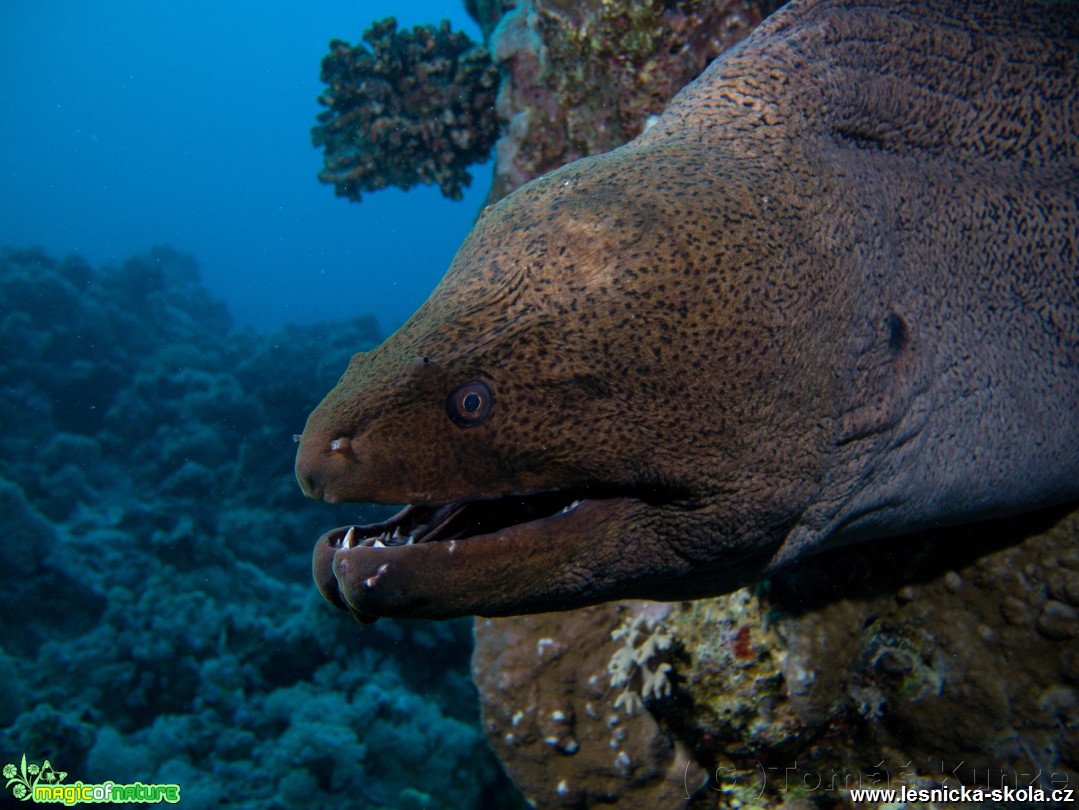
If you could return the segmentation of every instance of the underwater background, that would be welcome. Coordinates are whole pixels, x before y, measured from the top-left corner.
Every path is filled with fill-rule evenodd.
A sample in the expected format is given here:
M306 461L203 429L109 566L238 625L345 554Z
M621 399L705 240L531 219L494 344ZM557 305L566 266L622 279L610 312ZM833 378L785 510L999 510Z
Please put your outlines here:
M403 27L450 18L454 29L481 35L461 5L430 2L353 3L65 2L0 4L0 366L3 389L0 485L0 765L50 764L66 781L179 783L185 807L513 807L519 800L485 743L469 669L472 624L383 622L365 629L324 603L310 580L313 540L328 526L371 517L356 506L333 509L304 499L292 477L293 436L356 351L373 347L421 303L441 276L488 192L491 166L478 166L461 202L443 197L435 187L392 188L349 205L316 179L323 160L309 133L320 109L320 62L334 37L356 42L373 21L394 14ZM8 779L0 803L16 803Z
M394 15L402 28L449 19L453 28L479 40L481 33L460 2L246 2L226 3L123 0L83 3L72 0L0 3L0 245L40 245L58 257L76 253L92 264L116 264L157 244L168 243L195 256L208 291L225 301L236 323L263 329L375 313L383 332L391 331L414 311L438 281L470 226L489 189L490 164L475 167L475 181L459 203L443 197L435 187L393 188L365 197L362 205L347 205L316 179L323 161L309 134L320 108L320 63L332 38L356 42L374 21Z

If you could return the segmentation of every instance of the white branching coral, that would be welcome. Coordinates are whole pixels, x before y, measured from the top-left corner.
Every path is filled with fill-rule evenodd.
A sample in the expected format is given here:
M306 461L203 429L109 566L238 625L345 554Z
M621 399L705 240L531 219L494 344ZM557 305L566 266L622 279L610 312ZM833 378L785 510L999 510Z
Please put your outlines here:
M614 641L622 640L623 644L612 656L608 666L611 687L622 687L622 691L614 703L615 709L622 708L630 715L635 714L650 697L659 698L669 695L672 688L667 676L672 668L667 662L652 663L652 659L659 653L670 648L673 637L658 620L639 614L632 618L627 618L610 634Z

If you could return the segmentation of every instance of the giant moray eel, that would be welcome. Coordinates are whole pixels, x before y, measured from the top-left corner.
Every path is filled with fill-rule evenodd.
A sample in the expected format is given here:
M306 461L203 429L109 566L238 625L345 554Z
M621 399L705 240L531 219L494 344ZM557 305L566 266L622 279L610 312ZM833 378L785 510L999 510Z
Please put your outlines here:
M623 148L568 165L522 187L484 213L428 301L380 348L358 355L306 423L295 466L300 486L313 498L412 504L386 523L332 530L317 540L313 574L325 598L359 617L498 615L565 609L626 597L672 600L715 595L751 582L801 555L842 544L1037 508L1079 498L1079 4L892 0L865 3L797 0L775 14L677 96L655 126Z

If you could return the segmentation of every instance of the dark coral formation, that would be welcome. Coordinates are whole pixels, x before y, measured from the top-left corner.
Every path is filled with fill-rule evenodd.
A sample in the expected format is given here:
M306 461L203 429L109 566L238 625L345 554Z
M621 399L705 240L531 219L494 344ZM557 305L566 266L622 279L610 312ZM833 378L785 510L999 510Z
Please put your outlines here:
M718 598L677 605L631 602L563 614L479 621L474 667L489 737L514 780L538 807L601 807L609 796L636 805L678 807L696 790L693 808L852 807L849 788L954 786L1076 787L1079 774L1079 512L1056 511L843 549L808 559L760 586ZM669 637L670 694L643 695L646 712L629 717L615 706L620 696L610 677L624 644L610 635L632 615L651 614L651 633Z
M661 114L668 101L721 52L742 39L761 18L758 4L741 0L587 0L578 4L559 0L522 0L506 15L491 36L492 51L504 74L498 101L500 116L509 123L497 146L496 173L490 199L497 199L529 180L580 157L601 153L627 142L641 132L650 116ZM502 4L474 1L473 15L484 21Z
M379 341L372 317L261 334L233 329L225 308L207 294L190 257L162 248L114 267L96 269L75 258L57 261L38 251L0 252L1 399L0 565L0 764L49 759L69 780L179 783L185 807L217 806L226 788L230 807L480 807L493 794L495 803L516 807L479 728L474 689L468 679L469 624L382 623L364 631L332 614L310 582L310 551L320 528L358 518L302 498L292 477L293 434L354 352Z
M319 125L312 129L313 144L325 150L325 168L318 179L334 185L337 194L359 202L362 193L395 185L406 189L418 183L437 184L445 196L458 200L471 181L468 166L486 160L500 128L494 107L498 76L486 49L473 43L465 33L452 33L447 20L440 27L422 26L398 33L395 19L387 17L362 35L369 48L334 39L330 44L330 54L323 59L321 78L329 87L318 99L327 109L318 115Z

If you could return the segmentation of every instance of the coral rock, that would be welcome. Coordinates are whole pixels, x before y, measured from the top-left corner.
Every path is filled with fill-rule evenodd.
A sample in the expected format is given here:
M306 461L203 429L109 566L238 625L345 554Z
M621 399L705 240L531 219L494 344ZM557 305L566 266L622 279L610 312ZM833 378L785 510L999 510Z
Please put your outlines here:
M495 60L505 71L498 99L499 113L509 126L497 145L496 173L490 199L495 201L530 179L581 157L605 152L631 140L643 130L649 117L662 112L670 98L704 69L716 55L742 39L761 18L758 4L732 0L682 0L678 2L599 0L571 3L558 0L522 0L513 11L506 14L490 37Z
M693 807L845 807L850 787L925 787L942 783L1023 786L1036 772L1070 787L1078 782L1079 648L1075 607L1053 597L1073 594L1079 514L1058 511L846 548L805 559L766 583L717 598L672 605L630 601L559 615L478 621L473 671L481 692L486 732L512 779L540 807L589 807L624 798L625 806L684 807L688 791L670 786L685 773ZM612 709L616 698L606 667L628 662L624 650L648 650L639 633L626 642L627 619L642 613L661 618L663 635L669 635L671 696L643 700L645 711L628 718ZM560 755L544 744L539 719L553 706L574 711L580 750L573 758ZM602 742L617 742L640 771L620 771Z
M645 711L629 716L616 705L621 689L611 684L610 663L637 637L612 639L611 633L628 616L630 623L647 610L653 626L671 607L640 602L602 605L565 614L544 614L503 619L477 620L473 673L480 692L484 726L491 744L514 782L537 808L567 808L614 804L627 807L678 807L705 782L703 773L680 743L662 730L653 716Z

